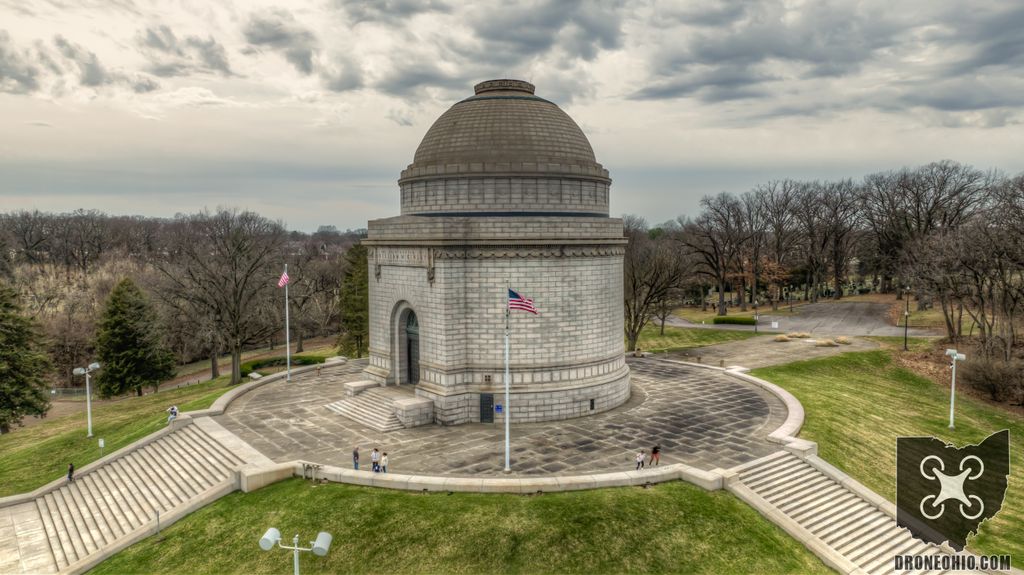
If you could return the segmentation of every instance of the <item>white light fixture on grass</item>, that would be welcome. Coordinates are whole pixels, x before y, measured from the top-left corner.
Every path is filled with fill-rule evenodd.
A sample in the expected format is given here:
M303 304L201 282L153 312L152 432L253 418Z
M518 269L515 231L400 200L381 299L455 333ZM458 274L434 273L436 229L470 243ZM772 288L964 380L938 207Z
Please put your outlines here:
M275 545L280 548L294 551L294 575L299 575L299 551L312 551L314 555L321 556L326 556L332 542L332 535L326 532L320 532L317 536L316 540L311 543L311 548L305 548L299 547L299 534L294 535L292 546L286 546L281 544L281 535L278 529L270 527L259 541L259 547L265 551L271 550Z

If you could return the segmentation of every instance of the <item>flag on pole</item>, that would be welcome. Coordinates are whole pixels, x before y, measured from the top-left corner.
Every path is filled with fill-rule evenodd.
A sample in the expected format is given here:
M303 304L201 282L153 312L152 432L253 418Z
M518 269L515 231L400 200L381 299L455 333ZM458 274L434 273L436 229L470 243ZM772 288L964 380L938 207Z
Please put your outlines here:
M281 288L285 286L289 283L289 277L287 273L287 271L284 271L278 282L277 287Z
M539 313L535 307L532 299L522 297L522 296L509 288L508 293L508 308L511 310L519 310L526 311L535 315L539 315Z

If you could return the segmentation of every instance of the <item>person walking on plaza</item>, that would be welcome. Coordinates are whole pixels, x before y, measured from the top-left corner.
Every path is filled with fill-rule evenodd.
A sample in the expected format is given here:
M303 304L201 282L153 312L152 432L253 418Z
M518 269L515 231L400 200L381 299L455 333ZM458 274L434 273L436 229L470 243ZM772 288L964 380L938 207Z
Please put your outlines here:
M169 414L167 421L167 425L169 425L175 420L178 415L178 406L173 405L166 410Z
M372 472L380 472L380 453L376 447L371 451L371 456Z
M636 470L640 470L644 467L645 457L646 459L644 450L640 450L636 455Z
M359 449L357 445L352 452L352 456L353 466L355 470L359 470Z
M651 451L651 456L649 466L654 466L660 464L660 445L655 445Z
M67 480L69 483L74 481L74 471L75 469L73 463L69 463L67 473Z
M387 473L388 460L388 456L387 452L384 452L381 459L380 464L382 474L383 473Z

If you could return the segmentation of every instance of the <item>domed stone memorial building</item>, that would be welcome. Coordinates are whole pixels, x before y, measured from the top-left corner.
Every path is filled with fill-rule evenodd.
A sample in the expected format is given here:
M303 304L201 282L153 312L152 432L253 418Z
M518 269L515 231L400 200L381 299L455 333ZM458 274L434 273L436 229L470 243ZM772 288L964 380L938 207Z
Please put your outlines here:
M625 241L621 219L609 218L609 173L596 159L590 143L577 124L555 104L535 95L532 83L515 80L492 80L475 85L475 94L455 104L433 123L400 178L401 215L369 222L370 363L366 374L379 385L413 386L419 415L401 418L406 426L433 421L444 424L499 421L511 410L511 422L559 420L597 413L619 406L630 397L630 374L623 355L623 258ZM504 330L508 286L534 301L538 314L511 312L511 407L497 412L495 405L504 403Z

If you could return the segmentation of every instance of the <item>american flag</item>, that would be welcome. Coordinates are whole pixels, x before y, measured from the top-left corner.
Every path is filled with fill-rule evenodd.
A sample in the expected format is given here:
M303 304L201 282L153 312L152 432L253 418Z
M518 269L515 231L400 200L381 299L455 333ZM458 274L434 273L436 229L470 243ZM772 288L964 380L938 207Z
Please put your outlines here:
M287 271L285 271L280 278L277 287L281 288L282 287L283 287L289 283L289 277L287 273Z
M508 292L508 308L511 310L522 310L537 315L539 314L533 303L532 299L525 298L513 290L509 289Z

